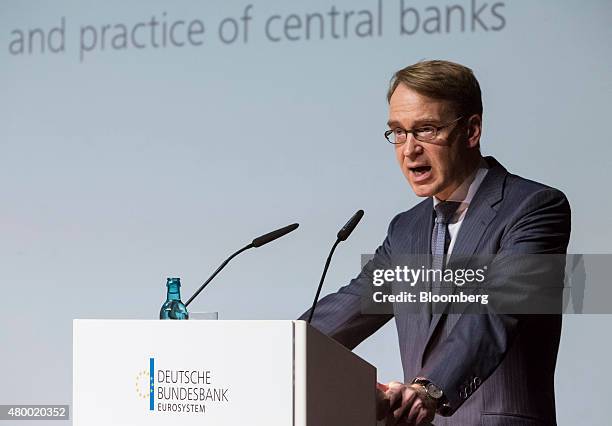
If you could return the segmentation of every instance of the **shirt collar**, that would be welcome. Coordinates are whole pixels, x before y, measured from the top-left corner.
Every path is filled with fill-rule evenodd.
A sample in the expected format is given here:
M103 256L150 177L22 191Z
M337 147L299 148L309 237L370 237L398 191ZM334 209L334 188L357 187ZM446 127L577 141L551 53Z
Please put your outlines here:
M447 201L455 201L461 203L454 216L454 219L458 217L467 209L488 171L488 165L482 157L478 166L462 183L450 196ZM434 196L433 200L434 207L443 201Z

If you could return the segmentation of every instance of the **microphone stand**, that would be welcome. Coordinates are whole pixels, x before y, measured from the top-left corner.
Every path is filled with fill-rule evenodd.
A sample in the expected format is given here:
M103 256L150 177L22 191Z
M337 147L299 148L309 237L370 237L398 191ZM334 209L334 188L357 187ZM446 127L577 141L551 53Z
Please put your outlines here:
M334 252L337 246L341 241L345 241L351 234L363 216L365 211L359 209L341 229L337 234L337 238L331 249L325 264L325 266L320 280L307 323L310 324L312 320L320 294L324 280Z
M251 243L246 246L240 249L234 253L222 263L206 281L202 285L189 299L185 304L185 306L188 306L200 293L228 263L235 257L241 253L255 246Z
M202 285L189 299L184 306L188 306L213 279L232 259L241 253L249 249L260 247L285 235L293 231L299 227L299 224L295 223L263 235L256 238L249 244L234 253L224 261Z
M323 271L312 306L308 320L308 324L310 324L312 320L315 310L320 294L324 280L332 258L334 252L339 243L342 240L338 238L333 245L330 251L325 264Z

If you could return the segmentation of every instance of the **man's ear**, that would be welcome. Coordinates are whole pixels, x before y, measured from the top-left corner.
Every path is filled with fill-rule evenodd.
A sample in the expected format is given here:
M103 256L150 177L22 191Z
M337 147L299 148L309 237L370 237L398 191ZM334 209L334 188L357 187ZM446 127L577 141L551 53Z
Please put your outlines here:
M468 118L467 127L468 136L467 143L467 148L475 148L479 146L482 128L482 120L481 116L477 114L473 114Z

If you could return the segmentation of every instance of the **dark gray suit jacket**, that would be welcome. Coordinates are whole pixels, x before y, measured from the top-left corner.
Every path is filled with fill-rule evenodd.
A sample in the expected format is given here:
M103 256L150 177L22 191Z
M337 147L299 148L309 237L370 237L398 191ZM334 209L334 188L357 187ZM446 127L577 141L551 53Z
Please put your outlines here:
M317 306L312 325L352 349L394 317L396 322L405 383L410 383L414 377L426 377L444 390L452 409L450 417L435 416L434 424L439 425L556 425L554 389L554 374L561 329L561 315L532 315L500 314L479 315L435 313L432 320L422 321L420 315L396 309L393 315L364 315L361 310L361 297L371 284L372 270L391 266L398 255L430 253L433 222L433 201L428 198L411 209L396 216L390 224L387 237L358 277L337 292L324 297ZM452 255L493 255L496 261L515 254L566 254L570 233L570 208L566 197L558 190L511 174L492 157L486 157L489 171L471 202L456 239Z

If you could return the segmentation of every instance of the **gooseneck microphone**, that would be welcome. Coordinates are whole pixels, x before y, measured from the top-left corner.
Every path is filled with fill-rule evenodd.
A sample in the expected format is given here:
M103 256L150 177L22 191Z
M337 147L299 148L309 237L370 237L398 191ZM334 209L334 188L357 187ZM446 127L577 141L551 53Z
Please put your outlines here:
M358 210L340 230L337 235L337 238L330 251L325 264L323 271L311 309L309 317L307 322L310 324L314 315L315 309L318 301L325 277L331 261L331 259L336 248L341 241L344 241L348 238L364 215L364 210Z
M364 215L364 210L358 210L341 229L338 233L337 236L338 241L344 241L348 238Z
M299 227L299 223L295 223L276 230L258 237L254 239L246 248L255 247L255 248L260 247L289 233L293 231Z
M297 229L299 225L298 223L292 224L255 238L251 243L240 249L227 258L213 273L188 300L184 306L188 306L200 293L214 278L232 259L241 253L249 249L260 247L285 235Z

